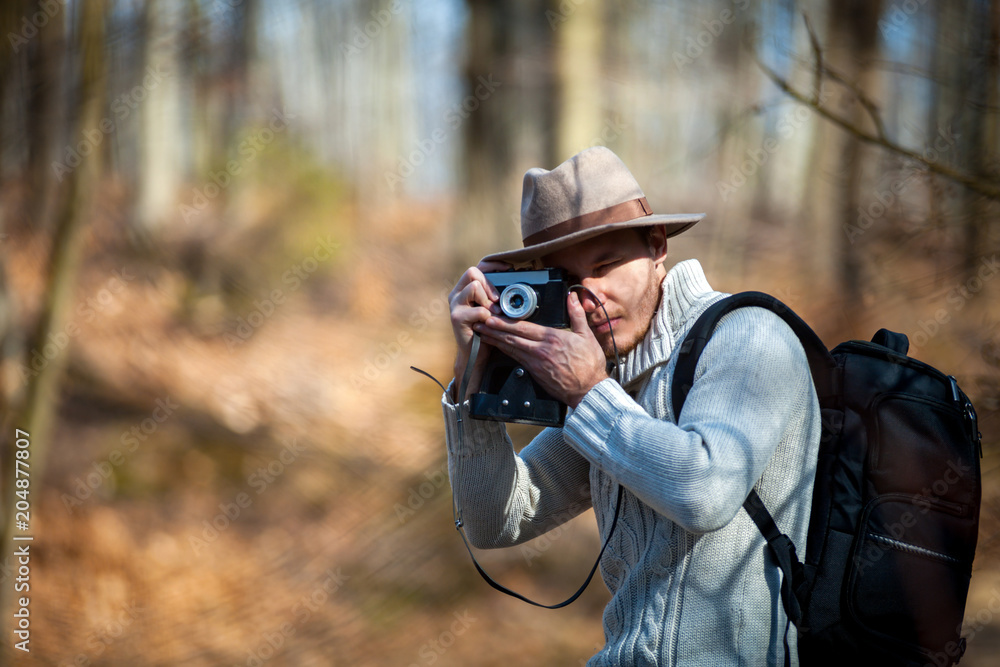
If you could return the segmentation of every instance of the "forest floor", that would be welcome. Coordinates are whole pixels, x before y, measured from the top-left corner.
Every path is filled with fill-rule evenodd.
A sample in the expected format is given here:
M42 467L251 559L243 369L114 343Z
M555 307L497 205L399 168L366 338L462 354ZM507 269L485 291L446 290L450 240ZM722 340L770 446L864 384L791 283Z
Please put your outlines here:
M281 265L255 277L254 248L230 252L182 240L164 242L169 261L127 253L98 227L92 234L71 317L81 329L68 348L69 366L35 516L37 558L32 563L32 649L17 665L510 665L582 665L602 644L601 613L609 594L599 581L575 604L561 611L539 610L495 593L480 580L453 528L437 386L408 368L413 364L449 381L452 349L446 297L453 279L440 257L442 208L410 206L395 211L344 244L316 233ZM978 402L984 437L984 496L980 543L966 615L967 667L1000 664L1000 508L998 368L985 366L978 351L996 344L982 322L1000 321L998 301L977 300L953 316L943 336L929 336L921 357L956 374ZM764 248L739 276L711 270L719 290L764 289L784 298L830 341L873 333L880 321L902 322L918 332L931 311L908 311L905 298L858 314L828 291L795 286L793 265L783 269ZM581 583L600 546L590 511L559 533L520 548L478 554L489 572L532 598L562 600ZM28 303L42 284L26 245L8 272L20 282L9 287ZM530 430L514 429L515 442L526 443ZM234 280L253 289L228 289Z

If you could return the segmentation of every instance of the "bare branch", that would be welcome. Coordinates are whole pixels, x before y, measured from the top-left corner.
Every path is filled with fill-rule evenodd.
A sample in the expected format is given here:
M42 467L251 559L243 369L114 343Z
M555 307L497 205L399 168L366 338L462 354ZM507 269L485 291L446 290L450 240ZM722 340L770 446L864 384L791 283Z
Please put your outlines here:
M824 106L817 97L813 98L793 87L790 83L761 61L754 52L754 58L758 65L777 87L797 101L811 108L820 115L864 142L880 146L903 157L923 165L930 171L945 177L991 199L1000 200L1000 185L979 179L955 169L945 164L926 158L922 155L893 141L887 137L882 129L880 120L876 122L877 134L872 134L861 128ZM876 105L862 102L874 120L878 115ZM835 75L828 68L824 71L832 78L849 87L854 87Z
M840 83L851 92L867 111L876 129L877 136L882 139L886 138L886 133L877 104L861 89L860 85L850 82L841 74L832 68L824 64L822 49L809 21L807 14L803 13L804 22L816 60L814 88L814 99L818 104L823 74L828 75L830 79Z
M818 40L812 28L807 14L803 12L803 17L805 25L815 57L816 64L815 65L814 88L813 97L817 102L820 98L824 63L823 58L823 53Z
M876 128L876 136L880 139L886 139L887 137L878 106L861 88L858 84L850 82L841 74L828 66L823 70L830 79L839 83L849 90L856 98L860 104L864 107Z

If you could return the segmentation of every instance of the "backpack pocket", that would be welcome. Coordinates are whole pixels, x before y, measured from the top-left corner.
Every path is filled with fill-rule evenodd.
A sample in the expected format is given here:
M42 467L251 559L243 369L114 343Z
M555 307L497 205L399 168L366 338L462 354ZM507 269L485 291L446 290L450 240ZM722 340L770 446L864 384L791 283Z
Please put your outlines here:
M846 602L852 621L876 642L893 644L900 653L924 657L942 652L954 656L961 651L960 633L971 572L972 554L955 551L954 546L968 544L968 531L974 528L974 514L969 507L935 498L906 494L886 494L871 501L865 509L855 541L846 592Z
M961 448L955 444L967 442L967 426L962 412L956 404L903 393L884 393L873 399L869 412L868 434L869 444L867 478L872 487L869 491L871 497L889 493L908 493L939 497L951 502L970 503L975 501L976 482L975 453L972 446Z

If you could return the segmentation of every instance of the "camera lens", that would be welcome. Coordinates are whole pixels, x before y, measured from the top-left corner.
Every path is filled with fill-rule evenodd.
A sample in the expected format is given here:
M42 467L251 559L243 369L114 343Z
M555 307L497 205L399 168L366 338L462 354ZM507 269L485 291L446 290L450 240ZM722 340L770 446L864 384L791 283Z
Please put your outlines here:
M500 306L503 313L511 319L524 319L530 316L537 309L537 296L534 289L524 283L516 283L506 287L501 293Z

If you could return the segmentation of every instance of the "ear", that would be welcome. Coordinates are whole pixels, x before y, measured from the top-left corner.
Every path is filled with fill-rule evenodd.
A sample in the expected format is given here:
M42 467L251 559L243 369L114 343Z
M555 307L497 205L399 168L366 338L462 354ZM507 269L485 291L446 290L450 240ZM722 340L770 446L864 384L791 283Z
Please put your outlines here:
M655 264L662 264L666 259L668 245L666 235L666 228L662 225L657 225L651 229L648 238L648 244L650 255Z

